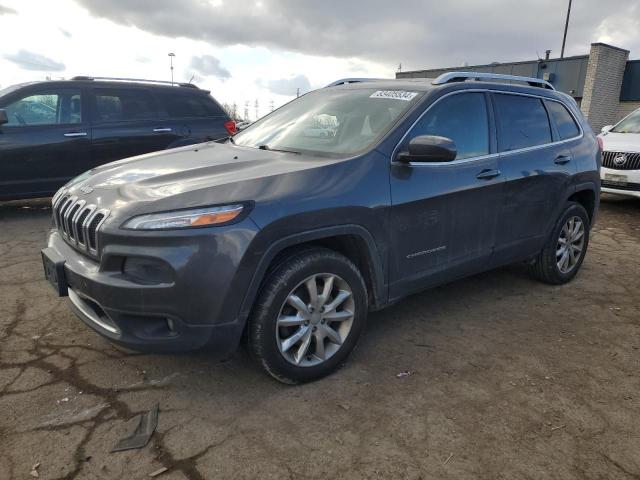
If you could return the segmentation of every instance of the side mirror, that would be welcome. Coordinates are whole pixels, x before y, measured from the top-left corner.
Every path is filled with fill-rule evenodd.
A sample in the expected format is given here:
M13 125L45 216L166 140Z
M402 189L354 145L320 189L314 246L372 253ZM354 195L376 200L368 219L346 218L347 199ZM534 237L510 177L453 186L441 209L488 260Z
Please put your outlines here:
M2 125L8 123L9 121L6 111L4 109L0 109L0 125Z
M457 155L457 148L454 142L449 138L437 136L424 135L415 137L409 142L408 151L402 152L398 155L398 160L405 163L412 162L448 162L454 160Z
M601 133L605 134L609 132L613 127L613 125L607 125L603 127L602 126Z

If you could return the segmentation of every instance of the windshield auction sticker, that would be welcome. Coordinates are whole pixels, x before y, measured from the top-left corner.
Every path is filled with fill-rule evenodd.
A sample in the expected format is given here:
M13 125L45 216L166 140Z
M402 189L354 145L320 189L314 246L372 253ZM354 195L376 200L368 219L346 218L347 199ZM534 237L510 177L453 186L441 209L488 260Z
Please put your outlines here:
M384 90L380 91L377 91L370 96L370 98L374 98L393 99L405 101L411 101L417 94L417 92L404 91L394 90Z

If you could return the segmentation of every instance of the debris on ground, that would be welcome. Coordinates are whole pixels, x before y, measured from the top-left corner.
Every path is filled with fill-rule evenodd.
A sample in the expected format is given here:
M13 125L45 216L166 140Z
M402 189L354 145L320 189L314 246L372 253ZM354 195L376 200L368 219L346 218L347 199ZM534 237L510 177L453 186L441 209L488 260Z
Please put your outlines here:
M453 456L453 453L450 453L450 454L446 460L444 461L443 465L445 465L450 461Z
M121 439L112 450L111 452L115 452L133 449L143 448L148 442L155 430L157 426L159 408L159 404L155 404L155 406L149 411L142 415L141 415L139 423L133 434L128 437Z
M556 426L551 428L551 431L553 431L564 428L567 426L563 424L564 425Z
M167 467L162 467L157 470L149 474L149 477L155 477L160 475L165 472L169 470Z
M38 469L40 465L40 461L32 466L32 468L30 472L30 475L35 478L39 478L39 476Z
M348 411L350 408L350 406L345 404L340 403L336 404L341 408L345 410L346 411Z
M416 372L411 370L405 370L407 371L403 371L397 374L396 373L396 378L405 378L411 376Z

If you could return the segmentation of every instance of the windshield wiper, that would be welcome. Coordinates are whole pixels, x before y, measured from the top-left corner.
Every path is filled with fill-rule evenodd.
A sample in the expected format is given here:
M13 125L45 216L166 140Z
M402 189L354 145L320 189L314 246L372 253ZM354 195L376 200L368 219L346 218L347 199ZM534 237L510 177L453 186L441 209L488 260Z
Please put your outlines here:
M259 149L269 151L275 151L288 153L299 154L302 152L292 150L280 149L276 149L271 147L267 144L263 144L256 147Z

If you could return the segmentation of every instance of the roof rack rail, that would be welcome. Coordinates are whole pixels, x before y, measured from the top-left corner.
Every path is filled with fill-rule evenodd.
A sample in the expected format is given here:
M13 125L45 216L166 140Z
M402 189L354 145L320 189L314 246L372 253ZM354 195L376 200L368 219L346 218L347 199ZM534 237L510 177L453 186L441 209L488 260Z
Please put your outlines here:
M432 85L440 85L453 82L458 82L472 79L478 81L485 80L516 81L526 83L530 85L548 89L555 90L554 86L547 81L538 78L482 72L448 72L442 74L432 81Z
M379 81L383 81L385 79L373 78L344 78L335 81L325 86L325 88L342 85L354 83L371 82Z
M89 76L75 76L70 80L98 80L115 81L130 82L149 83L153 83L170 85L191 88L199 88L194 84L190 83L186 83L174 82L162 80L143 79L131 78L111 77Z

